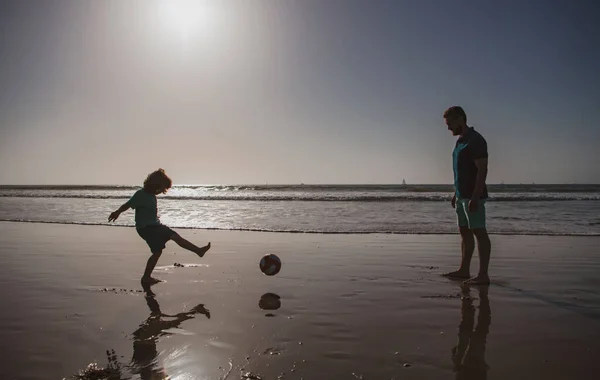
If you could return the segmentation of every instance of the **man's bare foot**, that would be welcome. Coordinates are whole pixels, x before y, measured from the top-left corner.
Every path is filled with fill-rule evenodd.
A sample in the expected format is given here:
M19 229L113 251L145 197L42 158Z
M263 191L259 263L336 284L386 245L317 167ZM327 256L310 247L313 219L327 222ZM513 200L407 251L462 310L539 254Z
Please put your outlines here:
M211 243L209 242L206 246L199 248L199 250L195 253L197 253L199 257L203 257L207 251L211 248Z
M488 276L489 275L477 275L477 276L465 281L464 280L464 284L473 285L488 285L490 284L490 280Z
M442 274L442 276L447 277L453 279L469 279L470 277L470 273L466 271L458 270L456 271L450 272Z

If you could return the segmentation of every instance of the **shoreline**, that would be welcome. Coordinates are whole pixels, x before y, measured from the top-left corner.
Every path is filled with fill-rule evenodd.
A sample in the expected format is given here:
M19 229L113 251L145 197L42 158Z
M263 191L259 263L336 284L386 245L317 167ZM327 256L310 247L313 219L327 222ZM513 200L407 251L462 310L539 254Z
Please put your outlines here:
M364 232L359 231L353 232L310 231L290 230L292 231L284 230L248 229L205 228L199 227L174 227L168 226L173 229L227 232L227 231L236 232L250 232L274 234L296 234L319 235L397 235L401 236L405 235L412 236L454 236L459 235L458 229L456 232L388 232L384 231ZM37 221L0 219L1 223L18 223L41 224L64 225L87 226L113 227L128 228L135 228L134 225L111 224L107 223L50 221ZM600 237L600 233L591 233L587 234L575 233L539 233L525 232L521 233L509 232L496 232L488 230L488 235L492 236L511 236L566 237L580 237L589 238Z

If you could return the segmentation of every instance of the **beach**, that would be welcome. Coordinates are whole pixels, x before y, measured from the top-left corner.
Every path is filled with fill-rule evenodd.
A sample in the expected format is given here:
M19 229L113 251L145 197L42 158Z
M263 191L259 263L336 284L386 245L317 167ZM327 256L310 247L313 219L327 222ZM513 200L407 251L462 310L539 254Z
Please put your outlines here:
M211 240L213 248L201 259L169 242L154 274L165 282L152 286L153 297L146 297L138 281L149 252L133 228L32 223L1 222L0 249L3 260L0 293L3 379L71 379L92 364L124 379L249 379L435 379L446 378L469 379L593 379L600 368L600 279L599 237L545 236L492 236L491 286L487 287L466 287L439 274L458 265L459 235L301 234L191 230L178 230L182 236L201 245ZM258 270L258 262L265 253L276 253L284 264L278 276L265 276ZM471 272L477 271L476 253Z
M0 380L600 380L600 135L599 120L600 80L600 2L300 1L255 0L1 1L0 74Z

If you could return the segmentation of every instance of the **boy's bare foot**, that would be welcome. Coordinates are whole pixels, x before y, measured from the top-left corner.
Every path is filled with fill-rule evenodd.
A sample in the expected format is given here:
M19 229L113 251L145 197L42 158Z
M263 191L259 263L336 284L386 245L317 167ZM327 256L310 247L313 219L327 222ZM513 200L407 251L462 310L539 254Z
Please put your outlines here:
M450 272L442 274L442 276L447 277L453 279L468 279L470 278L470 274L468 271L458 270L456 271Z
M161 282L163 282L159 279L158 279L151 277L142 277L141 282L145 285L155 284Z
M206 246L198 248L200 249L194 253L197 253L199 257L203 257L207 251L211 248L211 243L209 242Z
M146 283L142 281L141 283L143 290L146 294L146 296L153 297L155 296L155 294L153 291L152 293L151 286L154 284Z
M477 275L477 276L463 282L466 284L471 285L488 285L490 284L490 280L488 276L489 275Z

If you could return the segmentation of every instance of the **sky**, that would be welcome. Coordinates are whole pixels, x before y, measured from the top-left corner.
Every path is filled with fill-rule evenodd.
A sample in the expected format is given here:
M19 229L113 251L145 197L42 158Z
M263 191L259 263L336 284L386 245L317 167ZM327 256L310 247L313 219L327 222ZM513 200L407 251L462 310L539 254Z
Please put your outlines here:
M441 115L448 106L461 105L468 115L468 122L487 139L489 154L488 183L600 183L600 48L600 3L592 1L522 0L482 1L410 0L259 0L245 1L223 0L100 0L3 0L0 5L0 184L140 184L148 173L160 167L165 169L175 184L350 183L453 183L451 154L456 138L448 131Z

